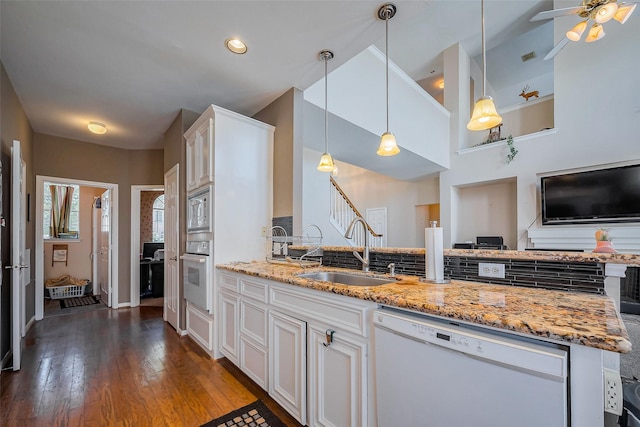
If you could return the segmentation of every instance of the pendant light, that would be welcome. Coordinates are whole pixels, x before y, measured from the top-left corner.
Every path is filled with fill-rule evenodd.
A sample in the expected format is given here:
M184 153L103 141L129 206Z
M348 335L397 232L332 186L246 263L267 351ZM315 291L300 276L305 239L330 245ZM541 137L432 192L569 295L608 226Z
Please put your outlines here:
M325 67L325 150L321 157L320 162L317 167L317 170L323 172L333 172L337 169L335 165L332 157L328 151L328 112L327 101L328 97L327 82L328 78L327 77L327 62L333 58L334 54L329 50L322 50L319 55L320 59L324 61Z
M497 126L502 123L502 118L497 112L493 101L491 97L486 95L486 60L485 37L484 14L484 0L481 0L482 30L482 51L483 73L483 87L482 85L483 96L477 100L470 120L467 125L467 129L474 131L486 130Z
M381 156L392 156L398 154L400 150L396 142L395 136L389 130L389 89L388 76L389 72L388 39L388 22L396 13L397 9L395 5L391 3L387 3L380 7L378 11L378 17L385 21L385 49L386 71L385 77L386 81L386 132L382 134L379 146L376 153Z

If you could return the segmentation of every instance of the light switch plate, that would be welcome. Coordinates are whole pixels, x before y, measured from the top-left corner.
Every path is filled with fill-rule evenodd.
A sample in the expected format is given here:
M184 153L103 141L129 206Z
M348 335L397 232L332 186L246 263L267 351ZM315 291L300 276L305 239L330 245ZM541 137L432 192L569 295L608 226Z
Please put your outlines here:
M505 264L491 263L478 263L478 275L482 277L500 278L505 279Z

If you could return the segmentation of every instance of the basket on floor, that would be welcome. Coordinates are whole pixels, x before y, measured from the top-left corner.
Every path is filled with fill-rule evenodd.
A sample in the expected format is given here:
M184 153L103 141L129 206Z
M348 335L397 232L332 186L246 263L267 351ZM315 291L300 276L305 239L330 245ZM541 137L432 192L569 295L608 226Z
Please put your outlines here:
M50 299L60 299L84 296L86 288L90 282L84 279L77 279L67 275L65 275L55 279L50 279L45 282L45 287L48 291Z

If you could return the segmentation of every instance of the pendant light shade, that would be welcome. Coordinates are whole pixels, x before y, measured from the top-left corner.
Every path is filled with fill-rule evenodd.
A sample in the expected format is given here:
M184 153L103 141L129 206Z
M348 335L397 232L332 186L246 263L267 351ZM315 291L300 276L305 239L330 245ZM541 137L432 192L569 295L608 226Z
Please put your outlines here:
M489 96L484 96L479 98L474 107L471 119L467 125L467 129L474 131L486 130L498 126L502 121L502 117L497 113L496 108L491 97Z
M467 129L474 131L486 130L499 125L502 121L502 117L498 114L492 98L486 95L486 57L485 40L484 17L484 0L481 0L482 36L483 86L482 84L483 95L476 103L470 120L467 125Z
M381 156L392 156L398 154L400 150L396 142L395 136L391 132L386 132L381 136L381 140L377 150L377 154Z
M335 165L332 157L328 150L328 112L327 101L328 97L327 82L328 78L327 67L327 62L334 57L333 52L326 50L322 50L319 55L320 59L324 61L325 67L325 150L321 157L320 161L316 169L321 172L333 172L337 169Z
M612 19L615 15L618 9L618 4L614 2L610 2L598 8L595 14L595 21L600 24L607 22Z
M381 156L392 156L397 155L400 151L394 135L389 130L389 91L388 76L389 72L388 55L388 22L395 14L397 10L396 6L390 2L382 6L378 11L378 17L385 21L385 68L386 96L386 131L382 134L379 146L376 153Z

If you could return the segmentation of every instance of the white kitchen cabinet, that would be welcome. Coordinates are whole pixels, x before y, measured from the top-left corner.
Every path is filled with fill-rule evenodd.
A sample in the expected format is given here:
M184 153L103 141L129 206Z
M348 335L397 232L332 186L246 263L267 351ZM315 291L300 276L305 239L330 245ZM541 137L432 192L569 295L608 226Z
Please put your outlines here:
M186 144L186 186L188 192L199 188L214 181L214 152L212 149L214 142L214 118L208 118L194 128L190 128L185 134Z
M219 293L219 305L220 331L220 352L236 365L238 365L238 345L239 337L238 332L239 300L237 295L223 291Z
M360 338L349 336L349 334L309 323L308 328L308 339L309 417L309 426L340 427L356 427L368 425L366 400L367 390L367 341ZM332 342L328 343L326 336L334 331Z
M269 379L269 395L284 408L299 422L305 426L307 422L306 414L307 385L306 380L306 322L272 310L269 314L270 346L269 363L270 372Z
M190 194L207 187L216 189L211 193L211 228L187 234L187 241L208 241L210 254L208 263L212 266L235 261L246 261L265 257L265 240L260 231L271 225L272 218L273 146L274 127L215 105L210 105L184 134L186 146L186 191ZM195 320L189 324L199 326L201 330L187 328L187 334L192 337L214 358L226 356L235 363L239 363L242 353L238 332L240 307L237 299L235 307L231 296L240 296L239 275L235 275L228 283L218 282L219 276L215 274L205 281L212 296L210 304L214 312L186 314ZM202 316L208 317L206 325L211 331L207 336L208 341L197 338L205 333ZM187 305L187 310L195 311L198 304L203 304L197 298ZM220 300L221 291L226 285L229 293L222 304ZM266 353L266 347L261 347L258 351ZM194 297L180 292L187 298ZM233 319L235 323L228 321L224 318Z

